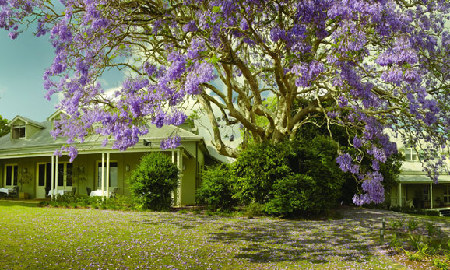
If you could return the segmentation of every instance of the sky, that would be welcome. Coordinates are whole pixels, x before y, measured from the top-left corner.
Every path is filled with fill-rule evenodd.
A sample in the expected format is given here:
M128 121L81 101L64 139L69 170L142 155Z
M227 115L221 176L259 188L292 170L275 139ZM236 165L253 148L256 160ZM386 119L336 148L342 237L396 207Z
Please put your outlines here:
M51 65L54 57L54 50L49 41L49 35L38 38L34 37L32 33L33 27L22 34L15 40L10 39L7 31L0 30L0 115L4 118L11 120L17 115L23 116L39 122L44 121L55 111L55 106L59 100L55 95L50 102L45 97L46 91L43 86L43 76L45 69ZM105 75L100 82L105 89L117 87L124 76L116 72L112 72Z
M50 66L53 58L53 49L48 41L48 37L36 38L29 32L23 34L15 40L11 40L6 31L0 31L0 115L9 120L18 115L27 117L37 121L43 121L54 112L54 106L56 103L56 97L51 102L45 99L45 93L42 76L46 68Z

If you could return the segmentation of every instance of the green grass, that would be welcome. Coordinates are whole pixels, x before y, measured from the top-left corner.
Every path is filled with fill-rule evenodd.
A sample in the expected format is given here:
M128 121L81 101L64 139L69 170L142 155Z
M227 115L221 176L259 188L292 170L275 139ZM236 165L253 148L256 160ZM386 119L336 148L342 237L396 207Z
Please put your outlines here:
M128 212L88 209L38 208L35 204L0 201L0 268L5 269L116 269L135 268L160 269L170 268L181 269L302 269L308 268L321 269L403 269L387 257L377 253L376 239L377 233L369 228L360 226L358 221L350 219L324 220L284 220L268 218L221 217L183 213Z

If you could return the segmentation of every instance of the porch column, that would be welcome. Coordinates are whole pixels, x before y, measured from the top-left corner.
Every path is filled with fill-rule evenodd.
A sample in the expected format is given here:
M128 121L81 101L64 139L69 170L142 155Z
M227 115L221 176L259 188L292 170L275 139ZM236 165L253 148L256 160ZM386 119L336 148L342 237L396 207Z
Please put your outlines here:
M50 173L49 171L51 178L51 200L55 199L54 198L54 160L55 156L52 155L51 158L51 164Z
M402 207L402 187L401 183L399 183L398 188L398 203L399 207Z
M173 190L172 189L171 194L172 201L175 205L176 204L175 199L175 191ZM175 164L175 150L171 150L172 163Z
M55 174L55 195L58 196L58 179L59 175L57 174L59 174L58 170L59 156L55 156L55 168L54 166Z
M107 155L106 168L106 190L108 199L110 197L109 194L109 183L110 179L109 175L110 167L110 154L109 152L105 155Z
M104 170L105 170L104 166L105 158L104 153L102 153L102 159L101 176L101 189L102 199L104 199L104 184L105 180L104 177L105 175Z
M433 209L433 183L431 183L430 186L430 208Z
M182 168L183 164L182 163L182 149L178 149L177 154L177 166L179 171L178 178L178 190L177 203L180 207L181 205L181 201L182 183L182 176L183 178Z

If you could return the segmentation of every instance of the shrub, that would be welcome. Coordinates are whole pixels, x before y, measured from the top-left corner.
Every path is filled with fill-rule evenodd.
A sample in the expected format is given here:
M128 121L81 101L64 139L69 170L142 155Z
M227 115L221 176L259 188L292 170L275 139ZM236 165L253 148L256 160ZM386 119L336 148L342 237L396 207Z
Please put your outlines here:
M197 201L199 204L203 204L207 205L208 209L213 211L220 210L229 210L236 206L237 202L233 197L232 176L232 172L230 166L226 164L222 164L217 166L209 168L204 171L202 175L202 182L197 192Z
M339 168L335 160L338 150L338 144L325 136L317 136L312 139L301 139L274 144L266 143L255 145L242 152L234 165L234 171L237 178L235 186L237 192L235 196L244 204L254 202L264 204L264 211L272 215L290 216L299 214L308 215L322 213L335 206L341 193L341 188L344 181L344 174Z
M314 181L312 178L306 175L298 174L293 174L277 180L274 185L271 198L265 205L264 209L266 213L273 215L291 216L294 214L298 214L302 210L309 207L310 203L307 201L313 191Z
M264 210L265 206L255 202L254 202L252 203L251 203L244 208L244 215L245 215L250 219L254 217L255 216L261 216L264 214Z
M234 164L234 171L236 178L236 192L235 196L240 200L240 202L246 205L252 202L263 204L267 202L274 182L276 179L284 177L290 174L291 172L287 158L288 154L287 144L274 144L267 142L264 143L251 145L251 146L241 153Z
M154 210L158 211L170 209L172 203L171 196L171 192L178 186L178 170L175 164L173 164L168 156L162 153L151 153L142 157L140 165L133 171L129 181L132 195L140 208Z

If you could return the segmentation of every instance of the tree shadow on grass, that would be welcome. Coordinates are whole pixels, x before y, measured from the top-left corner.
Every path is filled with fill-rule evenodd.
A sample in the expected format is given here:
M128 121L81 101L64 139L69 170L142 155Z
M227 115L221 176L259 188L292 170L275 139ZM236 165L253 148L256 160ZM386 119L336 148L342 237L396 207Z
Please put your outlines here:
M382 246L379 242L379 237L382 219L398 218L402 215L388 211L352 208L353 209L345 209L341 219L327 220L287 220L267 218L258 218L254 219L166 213L145 215L140 222L151 225L174 226L181 229L190 230L199 227L206 233L210 242L216 242L226 246L230 246L234 251L234 257L238 259L244 259L257 263L284 262L308 262L316 264L341 261L353 264L368 261L371 257L380 255Z
M362 262L374 255L375 242L373 240L373 236L368 232L366 228L360 227L354 222L320 221L283 221L266 223L262 221L255 223L242 222L232 226L227 225L222 227L221 232L211 233L211 240L240 246L239 252L234 256L237 258L244 258L248 259L252 262L263 263L286 261L308 261L312 263L324 263L332 261L347 261Z

